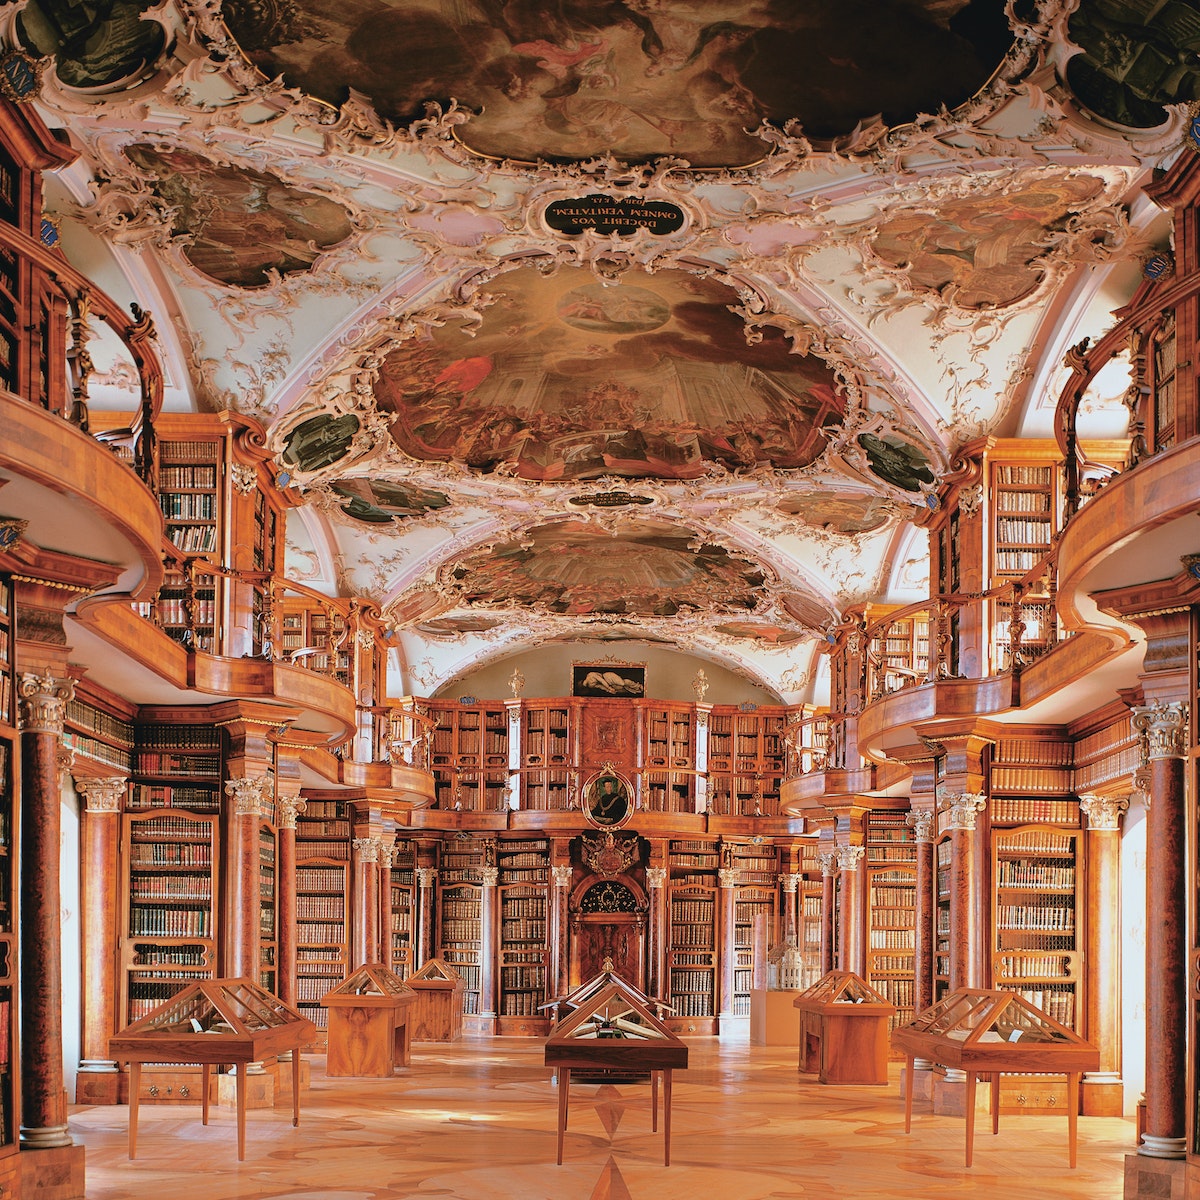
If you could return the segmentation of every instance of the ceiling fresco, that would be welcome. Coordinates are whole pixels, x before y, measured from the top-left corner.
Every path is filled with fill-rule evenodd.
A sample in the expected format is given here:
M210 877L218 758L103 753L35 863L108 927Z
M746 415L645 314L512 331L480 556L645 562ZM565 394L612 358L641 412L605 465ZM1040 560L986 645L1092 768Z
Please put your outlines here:
M614 537L606 537L588 523L568 521L533 529L520 539L464 557L443 573L443 582L471 606L518 606L574 616L596 613L669 617L683 611L752 611L764 600L762 568L722 547L700 543L675 527L647 522L630 522Z
M159 150L142 143L126 147L124 155L150 178L154 192L170 207L174 233L187 236L183 254L196 269L221 283L240 288L261 288L270 282L273 272L282 275L308 270L323 250L345 241L353 231L347 210L328 198L295 189L266 173L215 165L185 150Z
M1053 237L1082 209L1105 192L1104 181L1095 177L1062 175L988 196L941 201L931 210L913 209L883 221L871 242L871 251L883 262L905 274L910 288L930 291L964 309L990 309L1010 305L1034 292L1045 274L1038 264Z
M410 0L350 4L327 0L293 3L226 0L222 14L235 40L262 73L337 106L351 88L367 97L382 118L400 124L420 114L425 100L455 101L477 112L460 135L477 154L521 160L584 159L616 152L630 162L669 156L703 167L745 165L763 157L764 143L747 132L764 122L798 122L809 137L833 140L880 113L890 125L964 102L986 82L1013 42L999 5L959 0L811 0L802 5L779 0L705 0L666 4L648 0L567 0L551 6L529 0L467 0L455 6Z
M468 335L449 325L434 331L428 341L408 344L386 356L375 390L380 410L396 414L391 434L404 453L418 460L456 462L485 473L507 463L520 479L575 480L604 475L687 480L704 474L710 462L734 469L764 464L787 470L807 466L825 449L828 430L838 423L845 404L834 371L820 359L796 353L782 333L768 329L755 344L748 343L745 324L730 308L740 301L734 290L719 282L672 270L605 285L584 269L563 269L548 277L534 268L520 268L497 279L481 326Z
M262 422L264 451L295 504L286 521L291 579L375 607L390 628L392 694L431 694L476 665L556 642L657 642L720 663L791 702L817 700L824 632L869 600L905 605L924 594L908 568L925 563L923 524L964 443L992 434L1051 437L1055 383L1069 347L1102 334L1113 308L1133 294L1143 250L1166 243L1139 185L1180 151L1187 103L1200 98L1200 0L1144 5L1125 0L563 0L26 0L0 7L0 44L24 46L45 70L36 109L80 151L80 162L47 183L67 258L107 272L97 284L155 318L170 411L239 411ZM136 391L109 389L115 414L136 404ZM95 338L96 378L111 370Z

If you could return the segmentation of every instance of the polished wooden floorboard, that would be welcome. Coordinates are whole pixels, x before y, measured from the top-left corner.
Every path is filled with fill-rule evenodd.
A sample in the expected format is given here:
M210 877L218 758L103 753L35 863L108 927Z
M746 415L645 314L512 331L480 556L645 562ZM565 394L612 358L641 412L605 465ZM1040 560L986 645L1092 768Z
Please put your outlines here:
M749 1046L743 1041L691 1040L691 1068L674 1074L672 1162L664 1168L662 1133L651 1133L649 1084L573 1084L563 1166L555 1166L557 1093L538 1040L503 1038L414 1045L412 1066L389 1080L327 1079L322 1056L312 1057L312 1087L303 1094L300 1128L291 1125L290 1096L273 1109L248 1112L246 1161L237 1163L234 1112L214 1105L208 1128L201 1125L198 1105L141 1106L137 1160L126 1159L128 1110L125 1106L74 1108L69 1119L72 1135L86 1146L89 1200L225 1200L253 1197L295 1200L778 1200L792 1198L1041 1200L1054 1197L1095 1200L1121 1197L1124 1156L1132 1150L1133 1122L1114 1118L1079 1118L1079 1167L1068 1169L1064 1114L1002 1116L998 1137L982 1113L976 1125L975 1166L964 1168L964 1121L932 1114L928 1103L915 1102L912 1135L905 1135L897 1064L888 1087L823 1086L797 1072L795 1048Z

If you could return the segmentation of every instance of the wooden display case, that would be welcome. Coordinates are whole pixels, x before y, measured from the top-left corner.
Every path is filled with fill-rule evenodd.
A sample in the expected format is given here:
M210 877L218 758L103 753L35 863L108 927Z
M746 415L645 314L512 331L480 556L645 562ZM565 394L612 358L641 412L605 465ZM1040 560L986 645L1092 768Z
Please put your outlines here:
M1076 1143L1081 1073L1099 1069L1099 1051L1070 1029L1057 1022L1018 994L997 990L960 989L948 994L909 1024L895 1029L893 1039L906 1056L906 1078L912 1079L915 1057L966 1072L966 1166L972 1166L976 1085L979 1075L991 1077L993 1133L998 1133L1000 1075L1006 1071L1021 1074L1065 1074L1067 1078L1067 1107L1070 1167L1076 1166ZM911 1130L912 1088L906 1089L905 1131Z
M418 970L409 976L406 983L418 996L411 1015L412 1039L418 1041L453 1042L463 1035L464 1002L467 994L465 982L452 965L440 959L431 959Z
M109 1050L114 1060L130 1064L129 1158L136 1157L141 1068L143 1063L200 1063L203 1081L201 1086L202 1124L208 1124L211 1066L236 1065L236 1108L238 1161L245 1159L245 1082L248 1064L273 1058L289 1050L292 1054L293 1126L298 1126L301 1061L300 1048L313 1040L315 1027L299 1013L247 979L218 979L192 985L110 1039Z
M584 998L575 1010L562 1019L546 1042L545 1062L556 1069L559 1090L557 1164L561 1166L569 1100L570 1077L573 1070L616 1071L626 1076L635 1073L650 1073L653 1081L652 1128L657 1131L657 1085L660 1073L664 1084L664 1165L670 1166L672 1071L688 1066L688 1049L648 1007L640 993L613 976L598 991Z
M321 1003L328 1011L328 1028L326 1074L331 1077L391 1077L396 1069L409 1066L411 1058L411 1011L417 1000L417 993L394 972L381 963L362 965L324 996Z
M850 972L831 971L792 1002L800 1014L800 1070L818 1073L819 1082L826 1084L886 1084L889 1052L888 1025L895 1012L895 1007L860 977Z

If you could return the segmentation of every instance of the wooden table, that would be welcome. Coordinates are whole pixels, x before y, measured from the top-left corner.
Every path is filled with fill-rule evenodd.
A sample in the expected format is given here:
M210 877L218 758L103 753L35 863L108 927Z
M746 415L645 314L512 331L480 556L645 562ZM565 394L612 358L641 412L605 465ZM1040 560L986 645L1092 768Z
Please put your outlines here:
M664 1165L670 1166L672 1071L676 1068L687 1069L688 1047L679 1041L604 1038L556 1041L552 1037L546 1044L545 1062L557 1070L559 1092L556 1164L562 1165L564 1137L567 1126L571 1069L588 1070L606 1069L650 1074L652 1091L652 1132L658 1132L658 1086L661 1075L663 1089Z
M136 1157L138 1113L141 1067L142 1063L199 1063L202 1068L201 1106L202 1124L208 1125L210 1069L214 1065L237 1065L236 1084L236 1108L238 1161L245 1159L245 1078L247 1066L290 1050L292 1054L293 1127L299 1124L300 1048L315 1038L315 1027L305 1019L251 1033L178 1033L152 1032L119 1034L110 1039L110 1056L116 1061L129 1063L130 1083L129 1159Z
M1083 1071L1099 1069L1099 1050L1085 1042L1058 1043L990 1041L965 1042L940 1034L933 1034L902 1027L892 1031L892 1042L906 1053L905 1133L911 1130L914 1058L922 1058L949 1068L962 1070L966 1077L966 1137L965 1166L972 1166L977 1082L980 1077L990 1080L993 1134L998 1134L1000 1074L1066 1074L1069 1157L1070 1169L1077 1166L1077 1133L1080 1079Z

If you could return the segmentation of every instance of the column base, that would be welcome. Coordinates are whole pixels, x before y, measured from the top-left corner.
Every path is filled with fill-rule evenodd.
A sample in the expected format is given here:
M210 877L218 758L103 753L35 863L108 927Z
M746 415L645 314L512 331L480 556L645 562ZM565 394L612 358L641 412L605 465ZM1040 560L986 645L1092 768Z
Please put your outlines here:
M21 1127L20 1132L20 1144L22 1150L44 1150L64 1148L75 1145L65 1122L64 1124L45 1127Z
M81 1105L115 1105L120 1103L121 1076L115 1063L101 1060L88 1060L79 1065L76 1081L75 1103Z
M1125 1162L1123 1200L1184 1200L1186 1193L1186 1162L1182 1159L1169 1159L1149 1157L1138 1153L1126 1155Z
M1167 1160L1184 1159L1186 1155L1186 1139L1182 1137L1166 1137L1147 1134L1143 1134L1141 1144L1138 1149L1138 1154L1142 1156Z
M44 1149L23 1148L20 1156L21 1196L26 1200L80 1200L85 1194L85 1149L81 1144Z
M944 1075L932 1071L931 1099L934 1114L964 1117L966 1113L966 1078L963 1072L956 1070L947 1070ZM990 1112L990 1087L985 1083L980 1082L976 1088L976 1114Z

